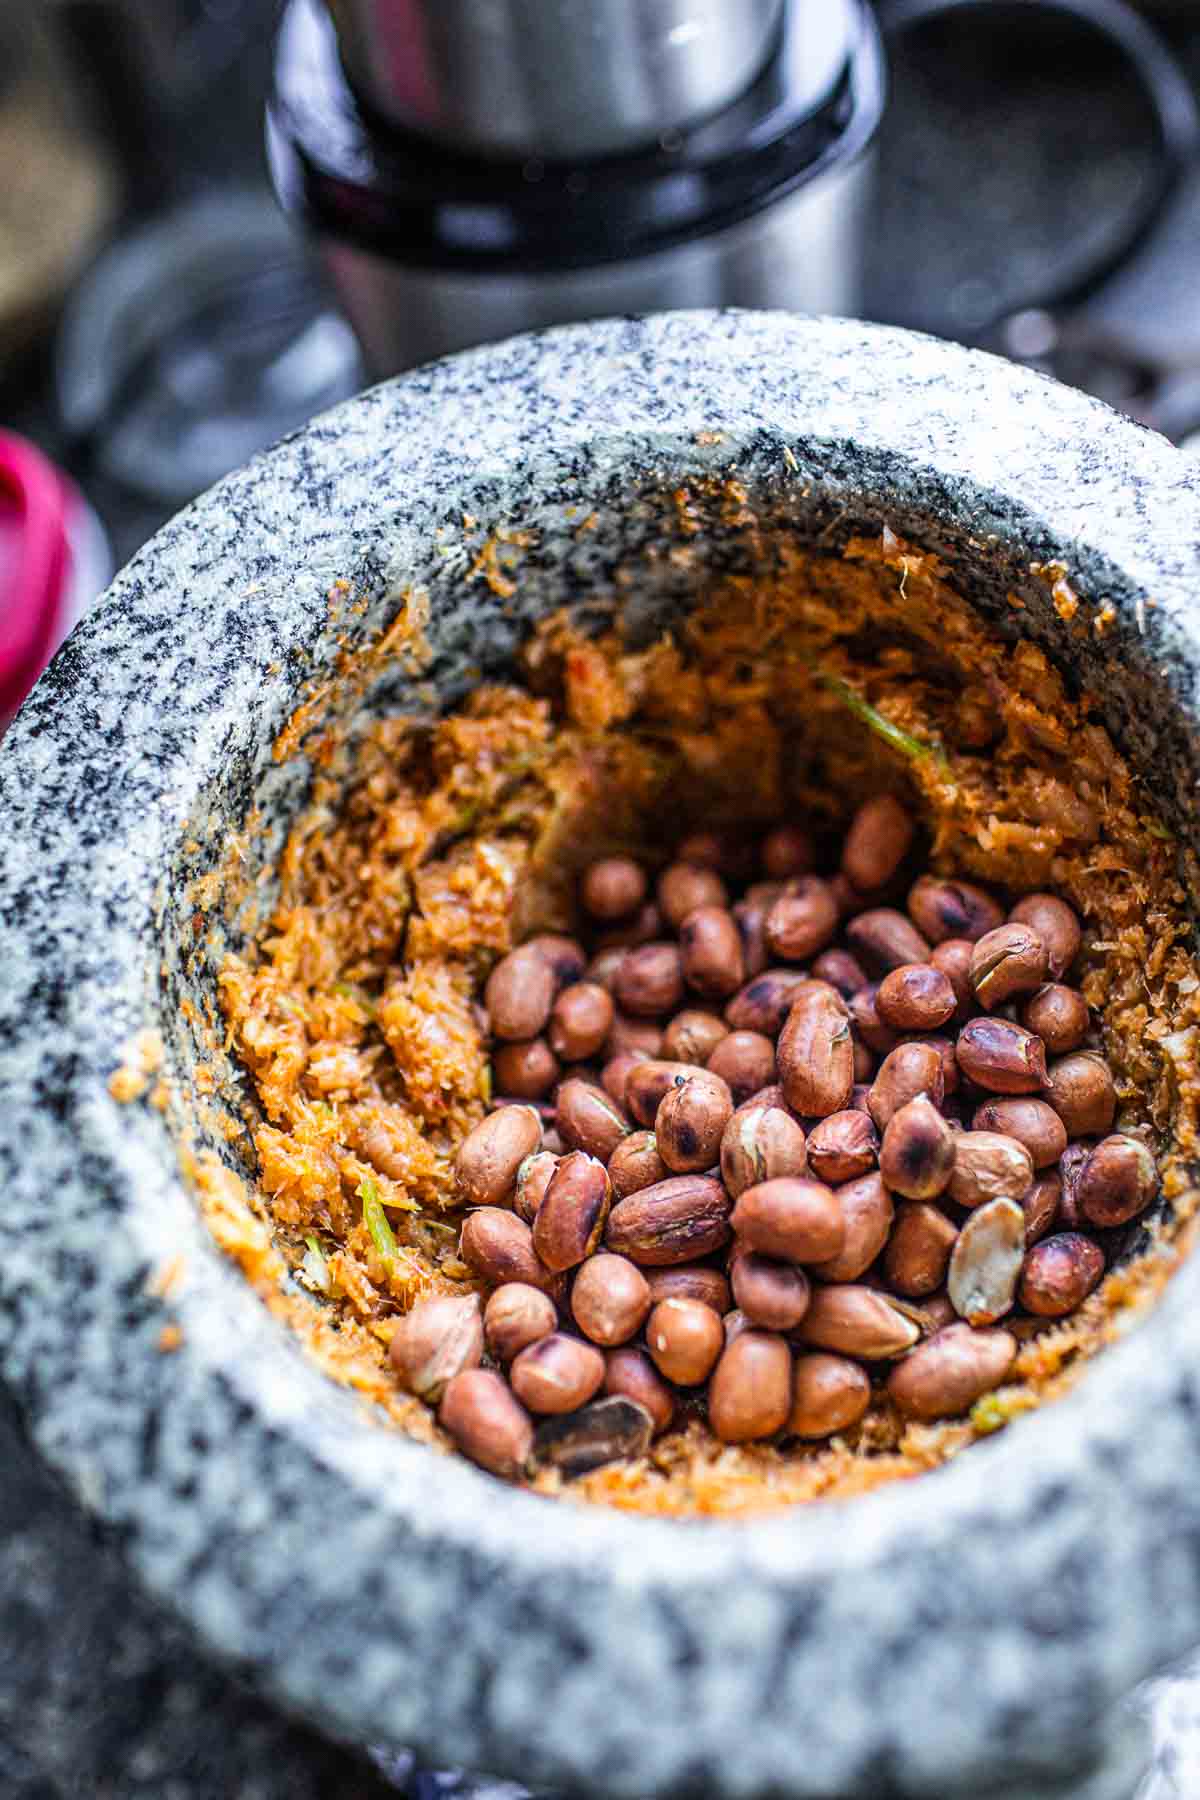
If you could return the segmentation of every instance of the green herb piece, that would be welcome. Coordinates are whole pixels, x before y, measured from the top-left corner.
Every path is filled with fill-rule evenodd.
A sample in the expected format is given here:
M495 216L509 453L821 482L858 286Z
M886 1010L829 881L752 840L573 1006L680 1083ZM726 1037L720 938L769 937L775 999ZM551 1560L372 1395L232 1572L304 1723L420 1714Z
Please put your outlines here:
M969 1416L972 1427L980 1435L989 1435L1005 1427L1010 1421L1010 1413L994 1392L983 1396L972 1408Z
M933 757L942 768L949 768L944 754L939 748L925 743L891 722L840 678L829 674L822 674L818 677L822 684L837 696L855 716L861 720L893 749L912 759Z
M390 1266L398 1255L398 1247L375 1182L369 1177L363 1177L356 1191L363 1203L363 1219L382 1260Z

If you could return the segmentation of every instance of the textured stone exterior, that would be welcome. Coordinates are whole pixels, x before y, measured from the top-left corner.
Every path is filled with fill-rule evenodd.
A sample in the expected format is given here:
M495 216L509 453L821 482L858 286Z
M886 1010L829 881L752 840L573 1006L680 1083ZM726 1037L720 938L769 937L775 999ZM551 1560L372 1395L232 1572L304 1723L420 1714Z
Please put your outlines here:
M780 526L826 542L885 524L941 552L1009 633L1009 591L1027 602L1019 621L1093 687L1170 821L1193 836L1200 490L1179 454L1092 401L986 357L897 332L775 315L685 315L567 329L474 352L370 391L232 477L173 521L134 559L40 684L0 755L0 1194L0 1366L43 1456L110 1531L139 1579L196 1637L290 1709L341 1735L605 1795L854 1796L1057 1791L1103 1751L1100 1724L1131 1685L1200 1637L1200 1277L1186 1266L1151 1321L1104 1356L1073 1397L1002 1432L938 1474L869 1498L742 1526L658 1523L547 1503L373 1427L353 1398L319 1377L210 1243L182 1181L167 1121L149 1108L116 1106L106 1082L133 1030L160 1026L178 1072L194 1055L176 1001L211 978L185 966L191 939L181 880L214 860L255 794L276 832L303 791L305 767L272 764L270 742L347 627L330 616L326 593L341 576L371 603L353 630L371 631L394 613L402 583L429 590L434 682L446 700L504 659L529 616L636 563L648 628L682 603L691 576L660 556L669 531L653 495L703 474L735 475ZM471 577L462 514L537 531L513 605ZM1116 609L1110 634L1069 633L1028 568L1059 557L1082 596ZM729 527L705 517L693 553L718 562L741 553ZM168 1294L153 1292L154 1272L182 1257ZM404 684L392 677L369 700L394 705ZM1107 1772L1079 1791L1119 1800Z

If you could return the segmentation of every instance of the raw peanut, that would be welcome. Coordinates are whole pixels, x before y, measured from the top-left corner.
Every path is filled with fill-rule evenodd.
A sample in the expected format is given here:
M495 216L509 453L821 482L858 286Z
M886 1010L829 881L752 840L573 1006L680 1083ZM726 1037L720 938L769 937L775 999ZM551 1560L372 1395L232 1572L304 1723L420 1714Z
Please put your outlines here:
M732 914L739 937L745 975L751 981L767 968L769 959L765 927L767 908L743 899L732 907Z
M677 944L664 942L648 942L630 950L615 974L613 984L614 999L623 1010L640 1018L672 1013L678 1008L684 992L681 956Z
M696 1260L721 1248L729 1240L732 1203L721 1182L705 1175L683 1175L655 1184L618 1202L610 1212L606 1235L606 1247L644 1266L671 1266Z
M524 1159L539 1149L542 1141L542 1123L537 1111L529 1105L504 1106L489 1115L472 1130L459 1146L454 1165L459 1191L468 1203L478 1205L510 1205L514 1194L517 1172Z
M811 1272L823 1281L840 1283L856 1281L873 1263L887 1241L893 1218L892 1200L878 1172L871 1172L844 1183L835 1189L845 1228L844 1248L834 1258L811 1264Z
M952 938L934 947L930 959L931 964L947 977L955 993L956 1005L952 1021L960 1025L966 1022L977 1009L969 976L973 944L965 938Z
M582 946L573 938L557 933L541 933L526 941L523 947L540 955L550 966L554 975L556 989L561 989L582 978L587 964L587 956Z
M557 1327L557 1309L547 1294L524 1283L510 1282L493 1290L484 1312L484 1331L489 1351L498 1361L509 1362L530 1344L552 1333Z
M810 872L815 865L815 850L810 834L799 826L786 825L775 828L764 837L761 847L761 865L766 876L774 880L784 880Z
M788 882L784 892L767 911L765 926L768 949L776 956L787 962L806 961L827 945L836 933L839 918L837 906L826 882L815 876L803 876Z
M650 1059L642 1062L630 1071L626 1081L626 1103L634 1119L644 1127L652 1127L661 1101L671 1088L688 1079L695 1071L694 1065L657 1059Z
M1096 1287L1104 1272L1104 1254L1095 1242L1077 1233L1064 1233L1046 1238L1031 1249L1026 1256L1017 1296L1025 1310L1039 1317L1058 1318L1073 1312Z
M852 1033L855 1084L866 1085L872 1080L877 1066L876 1056Z
M557 1158L566 1153L567 1147L556 1127L552 1126L543 1131L543 1147Z
M1047 948L1031 926L1008 922L985 934L974 946L970 969L971 986L978 1004L991 1011L1018 995L1032 992L1044 983L1048 965Z
M1026 1222L1025 1240L1027 1248L1039 1241L1049 1230L1059 1210L1062 1192L1061 1178L1056 1174L1045 1174L1034 1181L1021 1200Z
M1077 1052L1055 1060L1050 1066L1044 1085L1048 1102L1061 1118L1069 1137L1101 1136L1110 1131L1115 1113L1116 1095L1111 1072L1105 1059L1094 1052Z
M806 1171L804 1130L785 1106L778 1088L769 1088L735 1112L723 1137L721 1155L722 1174L729 1193L735 1197L753 1187L790 1177L803 1177Z
M720 1316L702 1302L684 1298L668 1298L655 1305L646 1324L646 1340L648 1351L661 1375L680 1386L696 1386L707 1379L724 1347L724 1329Z
M797 991L777 1045L778 1072L788 1105L800 1115L823 1117L846 1107L854 1081L854 1055L847 1006L835 989L812 980Z
M665 1298L690 1298L702 1301L719 1314L727 1312L732 1304L731 1288L727 1277L720 1269L704 1264L691 1264L680 1267L650 1269L646 1277L654 1305Z
M898 1033L884 1021L878 1010L878 984L870 983L858 990L848 998L848 1007L853 1027L857 1037L870 1050L880 1056L888 1054L900 1042Z
M608 1352L604 1388L606 1394L625 1397L643 1407L652 1420L654 1434L658 1435L669 1428L674 1418L676 1402L674 1392L662 1378L645 1352L630 1345Z
M697 1009L684 1009L671 1020L662 1035L661 1056L665 1059L704 1066L729 1031L727 1024L716 1014Z
M519 1166L516 1178L513 1202L513 1210L527 1225L531 1225L541 1204L550 1181L558 1165L559 1159L555 1153L544 1150L526 1157Z
M968 1021L957 1038L956 1053L960 1071L982 1088L1005 1094L1034 1093L1048 1084L1044 1048L1040 1039L1005 1019L992 1016L981 1016Z
M858 809L845 836L840 869L855 888L867 892L885 886L896 873L908 852L914 835L914 823L909 813L894 797L885 794L868 799Z
M730 1089L735 1105L740 1105L776 1078L776 1052L774 1043L763 1034L749 1031L727 1032L706 1060L709 1072L725 1081Z
M605 1053L609 1058L622 1054L630 1054L644 1058L660 1057L663 1034L658 1024L650 1019L635 1019L617 1009L605 1044Z
M390 1360L405 1388L435 1406L441 1399L450 1380L461 1371L479 1366L483 1348L483 1331L479 1296L473 1293L463 1296L440 1295L418 1302L409 1313L399 1320L389 1345Z
M1060 1159L1059 1172L1061 1183L1061 1194L1057 1219L1059 1225L1070 1230L1077 1230L1084 1222L1078 1196L1079 1177L1095 1145L1095 1140L1070 1143Z
M962 1228L951 1255L946 1287L956 1311L972 1326L991 1325L1011 1310L1025 1255L1025 1216L1021 1205L1010 1199L995 1199L977 1208Z
M882 975L904 964L929 962L931 946L905 915L891 908L875 908L860 913L846 925L846 935L852 949L869 971Z
M732 1227L743 1247L797 1263L821 1263L839 1255L845 1244L846 1231L841 1206L834 1192L820 1183L793 1177L778 1177L748 1188L738 1197L732 1213Z
M726 998L742 985L745 977L740 936L731 912L716 906L701 906L689 913L680 925L679 938L684 980L689 987L702 995L721 999Z
M813 1176L821 1182L834 1186L867 1174L877 1167L880 1140L878 1132L869 1114L848 1108L829 1115L817 1122L808 1138L807 1149L808 1166Z
M1022 1023L1042 1039L1048 1054L1057 1057L1076 1050L1086 1037L1090 1022L1089 1008L1082 994L1075 989L1056 983L1048 983L1040 988L1025 1002L1021 1015Z
M670 1172L658 1152L656 1139L653 1132L644 1130L631 1133L616 1148L609 1159L608 1170L615 1198L619 1200L667 1178Z
M944 1282L951 1254L958 1235L957 1229L937 1207L924 1202L911 1202L900 1206L886 1250L884 1272L888 1284L903 1296L919 1299L938 1290Z
M493 1207L483 1207L469 1216L462 1226L459 1249L460 1257L474 1273L491 1285L498 1286L508 1282L524 1282L556 1297L561 1288L561 1278L542 1263L534 1248L530 1227L510 1212Z
M525 1043L510 1043L497 1046L492 1058L494 1084L497 1094L525 1100L540 1100L549 1092L559 1078L560 1068L558 1061L545 1039L538 1038Z
M615 1011L611 995L601 984L581 981L565 989L558 997L552 1009L548 1034L550 1046L556 1055L568 1061L585 1061L596 1055L607 1040L613 1024Z
M738 1251L731 1260L730 1271L733 1295L738 1307L752 1325L775 1331L788 1331L798 1325L809 1305L810 1287L805 1274L793 1264L766 1257L751 1251Z
M663 938L664 923L659 908L651 901L646 901L638 910L627 918L619 921L596 937L596 950L601 953L624 948L630 950Z
M603 1163L593 1156L576 1149L561 1160L548 1185L532 1226L533 1248L546 1267L558 1273L574 1267L591 1254L601 1240L612 1200L612 1186Z
M924 1092L895 1111L884 1130L880 1152L880 1173L888 1188L911 1199L928 1200L943 1192L949 1184L955 1165L956 1134Z
M848 951L836 947L825 951L813 961L811 976L832 985L846 1000L868 984L868 979L860 964Z
M888 973L879 984L875 996L876 1012L885 1025L902 1032L933 1031L951 1019L956 1007L955 993L950 980L933 965L919 963L902 965Z
M975 1208L997 1199L1020 1201L1033 1181L1034 1169L1029 1150L1015 1138L989 1130L973 1130L959 1133L955 1141L955 1163L949 1186L949 1197L962 1207Z
M976 1109L972 1122L974 1130L1001 1134L1017 1140L1028 1150L1035 1171L1056 1165L1067 1145L1067 1134L1061 1120L1050 1106L1038 1099L1019 1097L986 1101Z
M619 1144L632 1130L632 1122L602 1086L573 1075L561 1084L556 1093L556 1125L564 1140L575 1150L583 1150L605 1163Z
M815 1289L809 1307L797 1334L800 1339L819 1348L869 1360L883 1360L898 1356L917 1342L920 1336L919 1326L898 1310L881 1294L863 1285L832 1285Z
M936 947L949 940L961 940L973 943L1004 922L1003 908L985 890L965 881L939 878L925 873L916 881L908 896L908 912L920 932Z
M799 1355L794 1365L792 1408L787 1427L788 1433L805 1438L820 1439L845 1430L859 1422L870 1404L871 1390L869 1377L858 1363L826 1352L814 1351Z
M726 1006L724 1016L731 1029L756 1031L773 1039L779 1035L797 989L809 979L803 972L793 969L770 968L744 985Z
M669 1169L676 1173L699 1172L714 1166L719 1158L722 1136L734 1110L732 1097L726 1083L709 1070L694 1070L682 1083L672 1086L663 1097L656 1114L654 1130L659 1154Z
M787 1343L780 1337L761 1330L741 1329L725 1349L714 1371L708 1393L708 1415L713 1433L724 1443L743 1443L769 1437L785 1427L792 1406L792 1361Z
M869 1112L868 1099L871 1084L856 1082L851 1094L848 1110L853 1110L865 1112L870 1116Z
M549 962L535 948L524 946L503 957L492 970L484 988L484 1002L493 1036L506 1040L525 1041L539 1036L547 1024L556 988L555 974Z
M609 1095L622 1109L626 1109L626 1090L628 1076L637 1063L649 1059L643 1051L623 1050L610 1057L601 1070L601 1084Z
M652 1305L649 1285L639 1269L626 1258L602 1251L588 1258L579 1269L572 1289L571 1307L576 1323L585 1336L598 1345L612 1347L625 1343L639 1330Z
M657 885L657 898L661 913L670 926L678 930L689 914L701 907L727 908L728 896L724 881L713 871L688 862L675 862L663 871Z
M509 1379L514 1393L529 1410L538 1414L561 1414L575 1411L593 1397L605 1379L604 1355L593 1346L558 1331L531 1344L517 1355L510 1368Z
M915 1350L888 1375L887 1390L898 1410L908 1417L930 1421L966 1412L976 1401L1003 1381L1017 1355L1017 1340L1005 1330L976 1331L961 1322L942 1329Z
M1145 1210L1155 1197L1158 1183L1155 1159L1147 1147L1136 1138L1121 1134L1106 1136L1091 1152L1079 1173L1076 1191L1079 1206L1085 1219L1099 1228L1109 1228L1124 1224Z
M585 968L586 978L603 986L611 992L616 973L628 953L626 947L611 947L599 952L590 959Z
M648 1410L626 1396L612 1396L591 1402L572 1414L547 1417L535 1430L534 1459L537 1464L557 1468L565 1478L573 1478L615 1461L633 1461L647 1453L655 1426Z
M1009 916L1012 921L1031 926L1045 945L1048 957L1048 971L1052 980L1057 981L1074 960L1080 947L1081 930L1078 918L1070 906L1053 895L1040 893L1026 896L1014 906Z
M887 1054L868 1092L867 1103L871 1115L879 1131L885 1131L895 1112L923 1093L935 1107L940 1107L945 1097L945 1081L942 1055L935 1046L920 1042L908 1042L898 1046Z
M627 857L610 857L593 862L584 873L581 884L580 895L584 907L594 918L606 921L624 919L642 905L647 893L647 880L644 872L637 862Z
M501 1375L489 1370L472 1369L455 1376L448 1385L439 1410L439 1422L466 1457L492 1473L512 1480L522 1473L530 1457L533 1440L532 1422Z
M726 1347L738 1336L743 1332L752 1329L751 1325L740 1308L734 1308L723 1314L723 1322L725 1329Z

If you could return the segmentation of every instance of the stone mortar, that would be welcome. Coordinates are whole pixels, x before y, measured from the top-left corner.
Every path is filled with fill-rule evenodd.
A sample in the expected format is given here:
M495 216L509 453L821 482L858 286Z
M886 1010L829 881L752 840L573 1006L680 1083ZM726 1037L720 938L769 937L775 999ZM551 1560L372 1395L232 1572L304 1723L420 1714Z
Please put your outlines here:
M364 394L234 475L170 523L132 562L39 684L0 755L0 1193L0 1366L40 1452L109 1531L139 1580L187 1625L199 1646L332 1734L610 1796L983 1796L995 1790L1119 1793L1095 1765L1120 1696L1200 1634L1200 1272L1186 1265L1149 1321L1100 1358L1076 1391L930 1476L859 1500L738 1525L652 1521L540 1500L374 1426L351 1395L325 1382L212 1245L181 1177L169 1119L110 1099L106 1083L131 1032L156 1025L181 1077L196 1054L177 1004L212 981L183 967L191 936L183 882L214 862L255 797L268 828L251 857L267 856L304 791L308 765L272 763L270 742L347 630L363 638L394 615L406 582L429 590L434 683L443 702L506 660L528 619L636 564L648 628L684 602L690 575L662 556L669 529L653 495L701 475L736 476L779 527L828 544L884 524L942 553L1001 631L1014 632L1011 590L1027 602L1019 623L1101 697L1109 723L1180 834L1195 838L1200 478L1173 449L1090 400L997 361L912 335L841 322L729 312L606 322L515 340L445 361ZM536 530L512 604L471 576L461 517ZM1028 567L1061 557L1082 596L1116 608L1112 633L1073 640ZM705 517L692 551L717 565L740 556L736 533ZM360 618L334 619L326 595L339 577L370 603ZM393 674L367 695L367 711L397 703L406 682ZM165 1298L152 1274L181 1257ZM165 1323L182 1333L173 1354L159 1347Z

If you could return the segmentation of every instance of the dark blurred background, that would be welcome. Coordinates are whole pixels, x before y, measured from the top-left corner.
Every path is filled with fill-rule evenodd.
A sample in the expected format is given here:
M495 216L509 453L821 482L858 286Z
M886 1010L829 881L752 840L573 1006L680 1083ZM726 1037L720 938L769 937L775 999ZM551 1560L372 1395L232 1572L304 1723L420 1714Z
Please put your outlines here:
M471 0L290 0L280 49L277 0L2 0L0 7L0 427L0 666L0 718L75 614L163 519L232 466L379 373L526 325L657 304L765 304L850 311L1000 350L1100 394L1192 448L1200 447L1200 200L1195 107L1200 85L1200 9L1190 0L1125 9L1108 0L996 0L996 4L882 0L864 22L856 0L593 0L567 43L552 38L572 0L499 0L520 29L485 55L472 35ZM200 1662L174 1627L124 1587L119 1564L21 1448L18 1422L0 1409L0 1800L241 1797L517 1793L461 1775L417 1770L402 1753L338 1752ZM1141 1800L1200 1793L1196 1684L1184 1678L1155 1690L1160 1766ZM724 25L721 55L706 64L687 49ZM882 103L872 18L882 27L890 80ZM70 553L32 563L60 532ZM424 31L404 38L388 22L402 13ZM40 451L67 483L47 485ZM270 162L263 127L272 95Z

